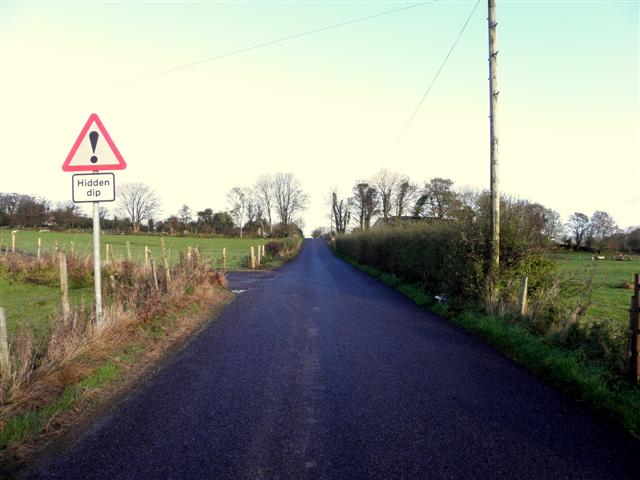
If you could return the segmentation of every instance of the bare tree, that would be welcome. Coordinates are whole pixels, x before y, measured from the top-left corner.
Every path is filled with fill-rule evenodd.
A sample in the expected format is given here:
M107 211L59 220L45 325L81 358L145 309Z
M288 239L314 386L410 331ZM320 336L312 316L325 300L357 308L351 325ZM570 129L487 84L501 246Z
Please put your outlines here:
M395 216L398 217L404 216L405 212L410 211L410 205L413 205L415 201L415 195L418 187L406 177L400 178L396 184L394 205L395 209Z
M590 222L589 235L600 247L603 241L604 240L612 235L616 232L618 228L615 221L611 215L604 211L597 211L592 214Z
M272 235L273 231L272 213L274 202L274 181L271 175L263 175L259 177L254 186L254 194L258 202L261 204L262 208L270 227L270 232Z
M374 176L371 183L376 190L380 199L381 205L381 214L386 223L392 213L392 209L394 205L394 195L400 179L399 175L386 169L382 169Z
M254 189L245 191L246 201L246 213L247 221L245 225L248 225L251 230L257 231L259 225L260 235L264 236L265 232L263 205L257 197Z
M148 186L142 183L136 182L122 185L119 190L119 209L121 213L129 217L133 225L133 232L139 232L141 221L152 218L160 209L160 201L153 190Z
M178 213L178 217L182 223L186 226L192 221L192 213L190 208L185 204L183 204Z
M574 212L569 218L567 226L573 235L574 242L577 250L582 245L589 228L589 217L582 213L578 212Z
M564 231L564 226L561 221L560 215L557 211L548 208L544 208L543 213L544 225L542 229L542 233L547 240L550 241L560 240Z
M292 173L279 173L274 176L274 183L273 183L276 208L280 221L284 225L289 225L295 217L298 214L306 209L308 202L308 195L304 192L298 179Z
M366 182L359 182L353 187L352 208L358 219L360 229L369 229L371 225L371 221L374 215L376 215L380 212L378 211L379 201L378 194L375 188L371 186Z
M443 219L452 218L454 212L460 208L461 204L457 194L453 189L453 183L450 179L434 178L425 184L414 210L415 215L419 215L432 218Z
M338 199L338 192L336 187L330 193L329 203L331 210L330 217L331 215L331 223L337 234L345 234L351 215L350 209L351 205L350 199Z
M100 221L102 221L106 218L109 213L109 211L107 208L100 206L99 209L99 217Z
M240 230L240 236L242 239L243 233L243 228L247 211L248 203L248 196L242 188L235 187L227 194L227 198L230 208L229 214L230 214L235 224L239 226Z

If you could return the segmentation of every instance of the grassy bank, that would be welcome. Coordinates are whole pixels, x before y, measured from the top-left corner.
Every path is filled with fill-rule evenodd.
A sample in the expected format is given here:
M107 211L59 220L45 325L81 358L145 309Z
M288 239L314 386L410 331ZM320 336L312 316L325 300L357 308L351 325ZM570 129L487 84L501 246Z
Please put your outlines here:
M609 371L597 363L589 361L580 350L564 349L550 338L536 334L522 324L509 318L487 315L474 308L454 309L445 303L439 303L418 284L405 282L399 277L359 263L351 258L338 254L339 257L363 271L398 290L418 304L446 318L487 342L559 390L586 404L599 415L620 424L634 436L640 437L640 387L627 384L621 379L612 379Z
M27 283L28 279L42 281L50 278L50 271L56 264L50 257L39 261L26 255L10 255L0 257L5 286L28 302L44 294L52 294L54 304L43 303L39 308L27 309L29 317L10 333L11 371L0 376L0 457L1 463L13 464L54 437L97 405L109 399L109 391L139 375L146 367L151 368L160 358L193 333L209 318L233 298L221 273L212 270L209 264L195 257L189 261L171 268L171 282L161 267L158 271L159 282L156 288L148 270L127 262L111 265L106 271L110 280L104 290L104 319L97 324L91 306L73 305L71 313L67 318L53 305L59 302L56 285ZM91 263L71 256L69 260L70 270L78 269L79 278L84 279Z

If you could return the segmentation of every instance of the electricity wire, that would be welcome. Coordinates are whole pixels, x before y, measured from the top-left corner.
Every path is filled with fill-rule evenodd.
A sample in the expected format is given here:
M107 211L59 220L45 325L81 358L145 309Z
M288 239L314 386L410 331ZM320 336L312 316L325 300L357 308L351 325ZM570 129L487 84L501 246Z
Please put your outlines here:
M436 3L441 0L431 0L393 9L329 25L300 33L290 35L273 40L234 50L221 54L158 72L133 80L124 85L132 84L185 69L228 57L291 40L337 28L352 24L357 23L423 6Z
M409 128L438 78L441 73L467 27L477 8L481 0L477 0L471 12L462 27L451 47L444 58L439 68L413 111L397 139L395 144L397 144Z

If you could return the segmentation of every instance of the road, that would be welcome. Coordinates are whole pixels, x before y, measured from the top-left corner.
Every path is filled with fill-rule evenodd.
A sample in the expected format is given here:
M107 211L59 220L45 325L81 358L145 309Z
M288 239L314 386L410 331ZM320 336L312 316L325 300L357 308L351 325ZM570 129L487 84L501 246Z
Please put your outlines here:
M240 292L237 300L156 373L63 451L40 462L22 478L107 479L428 479L551 478L609 479L637 478L640 474L640 444L614 426L603 422L520 367L460 329L422 309L392 289L335 258L321 240L307 240L299 257L278 271L255 276L231 275L231 287Z

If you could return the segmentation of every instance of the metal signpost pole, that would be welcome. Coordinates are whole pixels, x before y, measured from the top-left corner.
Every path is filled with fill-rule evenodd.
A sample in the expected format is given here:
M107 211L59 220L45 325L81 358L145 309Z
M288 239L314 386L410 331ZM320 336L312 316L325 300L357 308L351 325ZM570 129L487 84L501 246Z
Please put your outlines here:
M102 302L101 279L100 241L100 229L99 206L99 202L93 202L93 246L94 268L95 301L96 324L100 325L102 321Z

